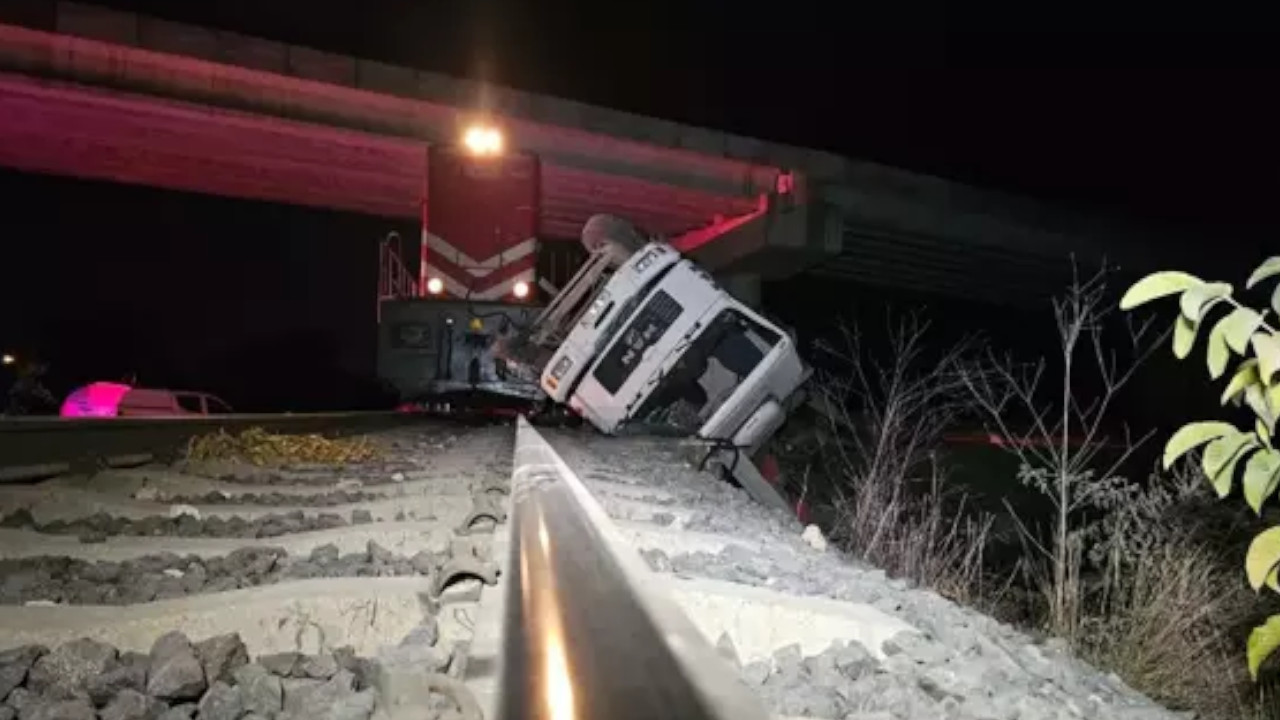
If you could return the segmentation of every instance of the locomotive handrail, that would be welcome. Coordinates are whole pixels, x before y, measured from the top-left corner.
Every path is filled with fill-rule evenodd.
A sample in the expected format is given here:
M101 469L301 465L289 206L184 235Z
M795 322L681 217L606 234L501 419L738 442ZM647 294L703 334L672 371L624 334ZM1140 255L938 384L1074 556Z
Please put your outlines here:
M561 720L599 718L634 720L669 717L693 720L765 720L769 714L679 608L664 593L636 551L629 547L578 477L533 427L521 417L518 422L511 500L511 520L497 718L501 720Z

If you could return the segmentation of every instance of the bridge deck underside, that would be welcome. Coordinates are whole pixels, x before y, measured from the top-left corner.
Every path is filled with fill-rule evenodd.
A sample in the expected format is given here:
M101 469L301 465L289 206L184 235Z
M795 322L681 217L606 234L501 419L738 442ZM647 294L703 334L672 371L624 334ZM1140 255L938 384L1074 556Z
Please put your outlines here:
M900 289L1001 305L1022 305L1042 302L1065 291L1077 275L1082 281L1091 278L1107 259L1089 255L1045 254L966 242L947 242L945 238L920 235L846 222L843 230L840 254L809 270L815 276L879 287ZM1117 282L1122 283L1132 273L1122 272Z
M122 93L4 73L0 83L0 164L23 170L350 211L394 218L418 218L423 196L427 146L424 142ZM751 211L756 201L629 177L543 163L541 234L552 237L575 237L582 222L593 212L615 212L662 233L677 234L708 223L712 217Z

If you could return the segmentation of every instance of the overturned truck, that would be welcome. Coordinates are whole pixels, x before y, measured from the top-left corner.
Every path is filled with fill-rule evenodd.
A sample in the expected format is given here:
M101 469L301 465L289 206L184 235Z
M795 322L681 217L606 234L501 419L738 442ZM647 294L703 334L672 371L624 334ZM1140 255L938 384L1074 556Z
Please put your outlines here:
M763 502L788 507L763 478L752 460L799 402L810 370L800 359L793 338L720 287L708 273L660 239L647 237L624 219L599 214L585 223L582 238L590 257L526 330L497 344L496 355L527 376L537 374L540 388L551 401L566 406L603 433L643 432L666 433L694 439L705 448L704 462L714 463Z

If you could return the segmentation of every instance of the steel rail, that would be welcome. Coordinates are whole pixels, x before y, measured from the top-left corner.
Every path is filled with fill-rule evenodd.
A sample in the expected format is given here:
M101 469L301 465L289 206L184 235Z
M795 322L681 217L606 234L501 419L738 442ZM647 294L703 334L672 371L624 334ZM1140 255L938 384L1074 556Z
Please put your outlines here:
M497 705L497 720L651 720L656 717L688 720L767 720L765 708L669 597L570 467L523 417L518 422L511 496L510 531Z
M144 463L156 459L171 459L181 451L192 437L217 431L238 432L255 426L280 434L318 433L330 436L346 435L386 428L412 421L412 416L391 412L351 412L347 413L283 414L242 414L164 418L109 418L93 419L17 418L0 420L0 482L21 482L71 472L81 472L104 466L113 467Z

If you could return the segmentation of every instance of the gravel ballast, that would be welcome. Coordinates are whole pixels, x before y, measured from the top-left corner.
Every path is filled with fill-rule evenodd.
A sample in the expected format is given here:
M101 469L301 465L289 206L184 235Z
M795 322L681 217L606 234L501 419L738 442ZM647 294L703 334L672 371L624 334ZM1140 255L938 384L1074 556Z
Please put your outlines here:
M295 718L299 720L367 720L376 708L375 679L378 662L357 656L347 647L316 656L290 653L262 656L251 662L244 642L235 634L212 637L195 643L176 630L158 637L148 653L125 652L86 637L51 649L35 645L0 651L0 716L18 720L240 720L244 718Z
M123 562L91 561L47 556L0 560L0 604L40 603L122 605L253 587L295 579L338 577L388 577L433 574L445 560L423 550L410 558L398 555L371 541L365 552L340 555L337 546L330 544L317 547L306 557L292 557L278 547L245 547L220 557L181 556L171 553L158 553Z
M282 652L251 657L245 642L235 632L192 642L183 632L171 631L157 637L147 652L125 651L91 638L80 638L52 648L31 644L0 651L0 717L9 720L341 720L368 720L381 704L391 708L412 704L412 717L423 720L480 719L459 711L475 704L454 679L466 666L466 647L460 644L445 648L434 618L428 615L397 644L382 646L375 657L359 657L349 645L318 653Z
M450 580L496 582L484 533L455 538L452 531L478 489L510 477L511 428L450 429L446 433L401 428L372 438L387 451L382 460L345 466L297 466L269 469L238 463L179 464L124 471L115 476L69 476L13 491L0 518L9 558L0 560L0 603L11 620L10 643L46 643L0 650L0 720L368 720L381 703L400 708L384 720L479 720L461 682L471 624L464 611L474 588L453 589ZM238 483L234 488L183 475L199 469L203 476ZM229 633L196 642L198 633ZM438 628L433 614L448 606Z
M248 519L237 516L225 517L203 517L187 512L166 516L159 515L140 518L120 517L101 512L90 516L69 521L58 520L39 524L27 510L20 509L0 518L0 527L31 530L42 533L77 536L83 543L101 542L112 536L134 536L151 537L172 536L192 538L199 537L213 537L255 539L342 527L351 523L370 522L369 511L353 510L350 521L334 512L309 515L300 510L269 515Z
M624 485L677 497L687 519L682 529L725 536L731 542L718 552L671 552L648 548L641 552L654 571L769 588L789 595L825 597L869 605L916 628L917 633L899 633L875 652L854 642L835 641L826 651L805 658L797 646L779 648L767 662L758 660L739 668L744 681L758 691L773 712L791 716L893 720L944 718L951 720L1065 720L1069 719L1168 720L1183 717L1157 705L1110 673L1102 672L1075 658L1061 641L1038 642L1010 626L845 557L832 550L820 552L804 542L794 522L755 503L740 490L692 469L671 445L651 438L609 439L582 433L562 432L545 434L611 514L626 512L609 495ZM671 527L673 518L665 517L653 527Z
M256 505L276 507L285 506L325 507L374 501L385 499L385 495L354 490L343 490L314 494L295 494L278 492L260 493L251 492L235 493L215 490L199 495L168 495L157 497L156 501L172 504L205 505Z

